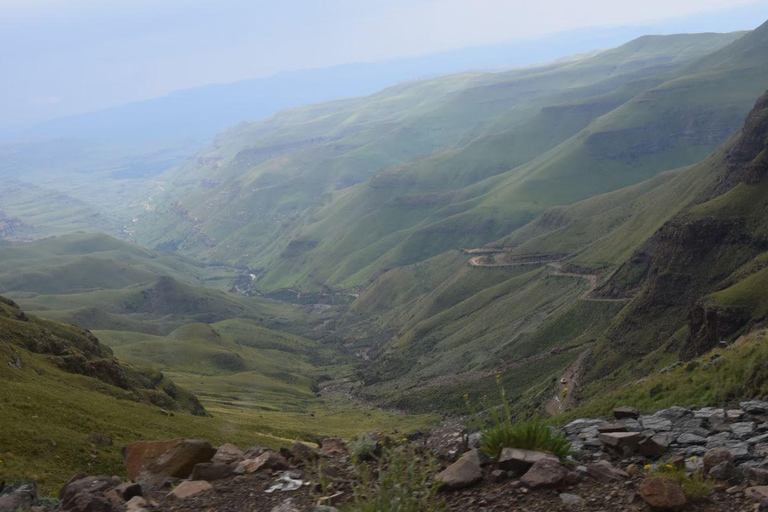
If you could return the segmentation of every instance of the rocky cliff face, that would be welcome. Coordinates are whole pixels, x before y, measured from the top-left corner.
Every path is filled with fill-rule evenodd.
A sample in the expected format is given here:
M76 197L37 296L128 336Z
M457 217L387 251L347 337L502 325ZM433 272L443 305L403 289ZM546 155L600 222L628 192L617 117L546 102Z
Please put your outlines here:
M46 356L50 363L65 371L90 377L128 392L130 397L138 401L154 404L168 410L184 411L201 416L207 415L203 406L193 394L178 387L160 372L123 365L114 357L110 348L104 345L89 331L72 326L44 320L26 315L14 301L0 296L0 342L14 348L15 359L10 363L18 368L23 368L23 351Z
M714 347L722 340L736 333L750 322L750 312L743 308L717 306L707 303L706 297L733 284L734 273L762 253L768 251L764 230L755 219L761 219L765 201L745 202L731 193L738 186L747 187L753 199L768 175L768 93L759 99L747 119L743 128L727 146L723 153L701 164L711 166L716 175L713 180L714 185L696 199L680 214L666 222L631 259L643 262L648 269L634 274L641 275L640 292L625 314L609 333L606 350L614 352L613 358L644 355L666 344L668 350L678 352L683 360L695 357ZM603 288L608 289L621 289L623 275L632 273L630 269L620 269ZM592 377L600 377L612 364L596 365ZM675 335L688 324L688 336Z

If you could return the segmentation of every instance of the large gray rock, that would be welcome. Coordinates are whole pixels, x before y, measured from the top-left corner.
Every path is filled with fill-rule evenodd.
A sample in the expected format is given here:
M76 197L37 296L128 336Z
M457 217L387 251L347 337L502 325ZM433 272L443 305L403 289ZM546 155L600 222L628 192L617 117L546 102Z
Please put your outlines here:
M683 445L703 445L707 443L707 439L698 435L693 434L689 433L684 433L677 437L676 443Z
M734 458L730 451L724 448L715 448L708 450L704 456L703 467L704 474L708 474L711 469L723 462L733 462Z
M740 408L746 412L752 414L768 414L768 402L762 401L745 401L740 403Z
M460 459L434 477L437 482L441 483L444 489L453 490L463 488L471 485L482 479L482 472L479 465L474 462L470 457L466 457Z
M655 415L653 416L644 416L639 419L644 429L651 430L658 432L663 431L671 431L673 427L672 421L667 418Z
M739 438L743 439L747 439L753 436L756 431L754 422L737 422L730 425L733 435Z
M504 448L501 453L498 464L501 469L515 472L519 474L523 474L527 471L537 462L544 459L553 459L559 463L557 458L550 454L535 451L512 448Z

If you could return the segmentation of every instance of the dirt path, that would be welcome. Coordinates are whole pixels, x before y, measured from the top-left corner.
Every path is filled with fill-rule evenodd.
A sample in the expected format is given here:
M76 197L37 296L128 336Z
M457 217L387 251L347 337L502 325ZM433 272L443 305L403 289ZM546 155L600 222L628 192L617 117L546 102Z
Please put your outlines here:
M545 406L545 412L549 415L554 417L568 408L573 404L573 397L578 388L583 368L584 362L592 349L590 344L563 373L555 384L553 397Z
M533 265L545 263L555 271L550 274L554 276L586 279L589 283L589 287L579 298L586 301L601 302L627 302L632 298L600 298L592 296L598 284L598 274L582 274L562 271L564 265L562 260L568 256L554 255L539 255L531 257L519 257L515 260L510 258L504 250L470 249L462 249L466 254L481 254L470 258L469 265L473 267L503 267ZM490 261L487 260L490 254Z

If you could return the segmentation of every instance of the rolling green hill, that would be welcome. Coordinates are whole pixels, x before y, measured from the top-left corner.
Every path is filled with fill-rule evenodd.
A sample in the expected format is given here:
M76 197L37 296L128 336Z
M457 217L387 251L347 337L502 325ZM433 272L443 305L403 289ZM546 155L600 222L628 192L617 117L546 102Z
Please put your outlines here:
M215 145L171 179L174 184L163 206L141 217L136 226L138 240L151 246L177 249L215 261L246 263L257 270L259 288L267 290L294 287L314 292L324 285L350 287L365 285L384 269L420 261L450 248L490 242L528 220L544 207L513 206L523 214L490 205L495 199L488 193L515 176L506 176L514 169L574 137L591 124L647 90L662 85L690 63L733 42L743 34L646 37L594 57L498 74L467 74L399 85L366 98L335 102L287 111L263 122L238 126L217 138ZM693 162L735 130L740 119L728 118L708 147L679 159ZM602 184L605 189L616 188L659 172L650 170ZM581 198L576 190L571 201Z
M338 199L313 211L282 252L258 261L266 267L258 284L263 287L328 285L346 287L363 286L383 270L419 261L452 248L478 246L495 241L529 222L549 207L573 202L641 182L661 172L694 163L717 149L739 126L768 81L768 66L757 49L768 50L767 24L722 51L659 76L661 84L651 79L612 92L610 98L596 97L568 104L564 111L581 110L585 122L572 132L558 132L556 122L543 128L523 123L502 136L533 148L529 156L510 143L493 146L484 137L459 150L382 171L364 185L342 192ZM538 133L563 134L563 141L538 137L539 144L525 144ZM616 106L610 102L621 99L621 92L630 98ZM553 143L550 147L543 146L544 139ZM495 156L496 160L491 166L485 163Z

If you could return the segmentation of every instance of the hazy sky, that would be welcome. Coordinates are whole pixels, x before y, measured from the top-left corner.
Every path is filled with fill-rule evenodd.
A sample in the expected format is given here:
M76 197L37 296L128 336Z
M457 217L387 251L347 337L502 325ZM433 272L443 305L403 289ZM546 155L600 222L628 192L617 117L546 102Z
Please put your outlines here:
M755 27L768 18L768 0L522 0L63 0L0 0L0 110L6 123L20 124L161 95L181 88L269 75L280 71L418 55L588 27L655 23L672 18L723 10L723 30ZM730 12L741 12L740 27L727 23ZM754 13L754 19L744 18L744 12Z

